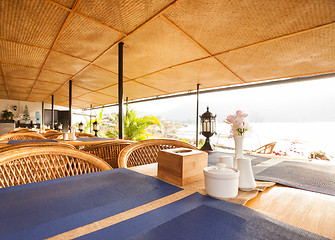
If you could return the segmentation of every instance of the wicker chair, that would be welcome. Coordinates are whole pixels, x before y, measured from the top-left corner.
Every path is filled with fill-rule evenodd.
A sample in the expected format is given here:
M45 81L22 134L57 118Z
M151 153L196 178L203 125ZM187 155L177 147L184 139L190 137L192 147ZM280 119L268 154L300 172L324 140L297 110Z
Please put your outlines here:
M161 150L181 147L193 149L197 149L197 148L187 143L178 140L168 139L149 139L135 143L134 143L124 148L120 153L118 159L118 166L126 168L129 167L143 165L157 162L158 152Z
M32 139L46 139L45 137L40 134L33 132L18 132L16 133L11 133L5 134L0 136L0 140L8 140L6 141L13 140Z
M62 148L67 147L72 149L76 149L73 145L65 143L53 142L26 142L28 143L23 143L8 145L5 146L0 148L0 153L10 150L24 148L29 148L34 147L32 148L41 147L45 147L49 146L60 147Z
M96 137L92 134L79 132L76 132L75 134L77 138L81 138L92 137ZM63 135L61 135L56 138L58 139L63 139Z
M64 135L60 132L48 132L40 134L48 139L57 139L59 136Z
M105 161L91 154L78 150L73 149L66 147L61 147L47 146L49 147L23 148L18 151L15 149L0 153L0 187L6 187L30 183L65 177L89 173L112 169Z
M15 129L9 132L10 133L26 132L30 132L32 131L28 128L22 128L18 127L20 128L15 128Z
M272 143L267 144L253 151L253 152L257 153L268 154L272 154L273 152L273 150L276 144L276 142L272 142Z
M109 142L92 145L86 146L82 149L80 150L86 151L99 157L106 161L108 164L114 168L118 168L118 156L122 149L128 146L132 143L134 143L132 141L122 140L114 140L113 142Z
M45 132L48 133L59 133L59 131L51 129L45 129Z

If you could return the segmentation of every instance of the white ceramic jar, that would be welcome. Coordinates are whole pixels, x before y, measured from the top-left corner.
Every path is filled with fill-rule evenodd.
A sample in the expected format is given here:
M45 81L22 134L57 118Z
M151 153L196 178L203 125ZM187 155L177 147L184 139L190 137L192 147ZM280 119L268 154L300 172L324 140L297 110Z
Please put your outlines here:
M205 178L205 188L208 195L212 197L221 199L228 198L233 198L237 196L238 192L239 171L238 169L230 168L225 167L226 164L220 163L215 166L206 167L203 171Z
M63 133L63 140L68 140L68 133Z
M227 166L225 167L232 168L233 168L234 161L232 156L221 156L220 159L220 163L223 163Z

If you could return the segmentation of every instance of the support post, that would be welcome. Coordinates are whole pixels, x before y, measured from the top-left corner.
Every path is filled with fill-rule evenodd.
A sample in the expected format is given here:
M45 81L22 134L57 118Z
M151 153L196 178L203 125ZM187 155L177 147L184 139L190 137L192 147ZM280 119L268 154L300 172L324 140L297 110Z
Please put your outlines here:
M198 147L199 137L199 88L200 84L197 84L197 99L196 114L196 147Z
M41 109L42 107L41 112L42 116L41 117L41 122L40 129L43 129L45 119L44 116L45 112L44 111L44 102L42 102L42 106Z
M90 133L92 133L92 103L90 106L91 110L90 108L90 122L89 120L90 126Z
M69 127L73 126L72 125L72 80L70 80L69 83Z
M52 96L51 105L52 103L51 109L52 107L51 116L51 129L54 129L54 95L52 95Z
M124 43L122 42L121 41L118 45L118 94L119 112L118 116L119 134L119 139L123 139L123 47Z

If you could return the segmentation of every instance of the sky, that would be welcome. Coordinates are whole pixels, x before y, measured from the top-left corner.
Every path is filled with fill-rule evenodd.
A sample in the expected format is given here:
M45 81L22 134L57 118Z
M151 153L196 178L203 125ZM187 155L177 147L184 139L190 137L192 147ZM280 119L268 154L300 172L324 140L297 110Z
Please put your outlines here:
M335 77L331 78L276 85L250 88L251 89L232 90L214 93L200 94L199 99L199 115L205 112L207 105L212 113L217 115L217 121L223 122L227 115L235 113L239 109L249 114L248 119L249 122L335 122ZM181 97L130 104L130 107L134 109L140 116L151 115L158 117L161 119L184 122L195 122L196 108L196 95ZM117 106L104 110L104 112L117 111Z

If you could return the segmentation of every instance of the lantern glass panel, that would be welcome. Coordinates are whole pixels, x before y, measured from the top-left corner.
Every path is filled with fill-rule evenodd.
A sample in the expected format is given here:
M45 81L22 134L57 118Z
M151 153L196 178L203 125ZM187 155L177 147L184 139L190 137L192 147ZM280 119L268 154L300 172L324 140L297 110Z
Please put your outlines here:
M206 131L205 130L205 120L203 119L201 119L201 122L202 132Z
M211 123L208 119L206 122L206 131L209 132L211 131Z

